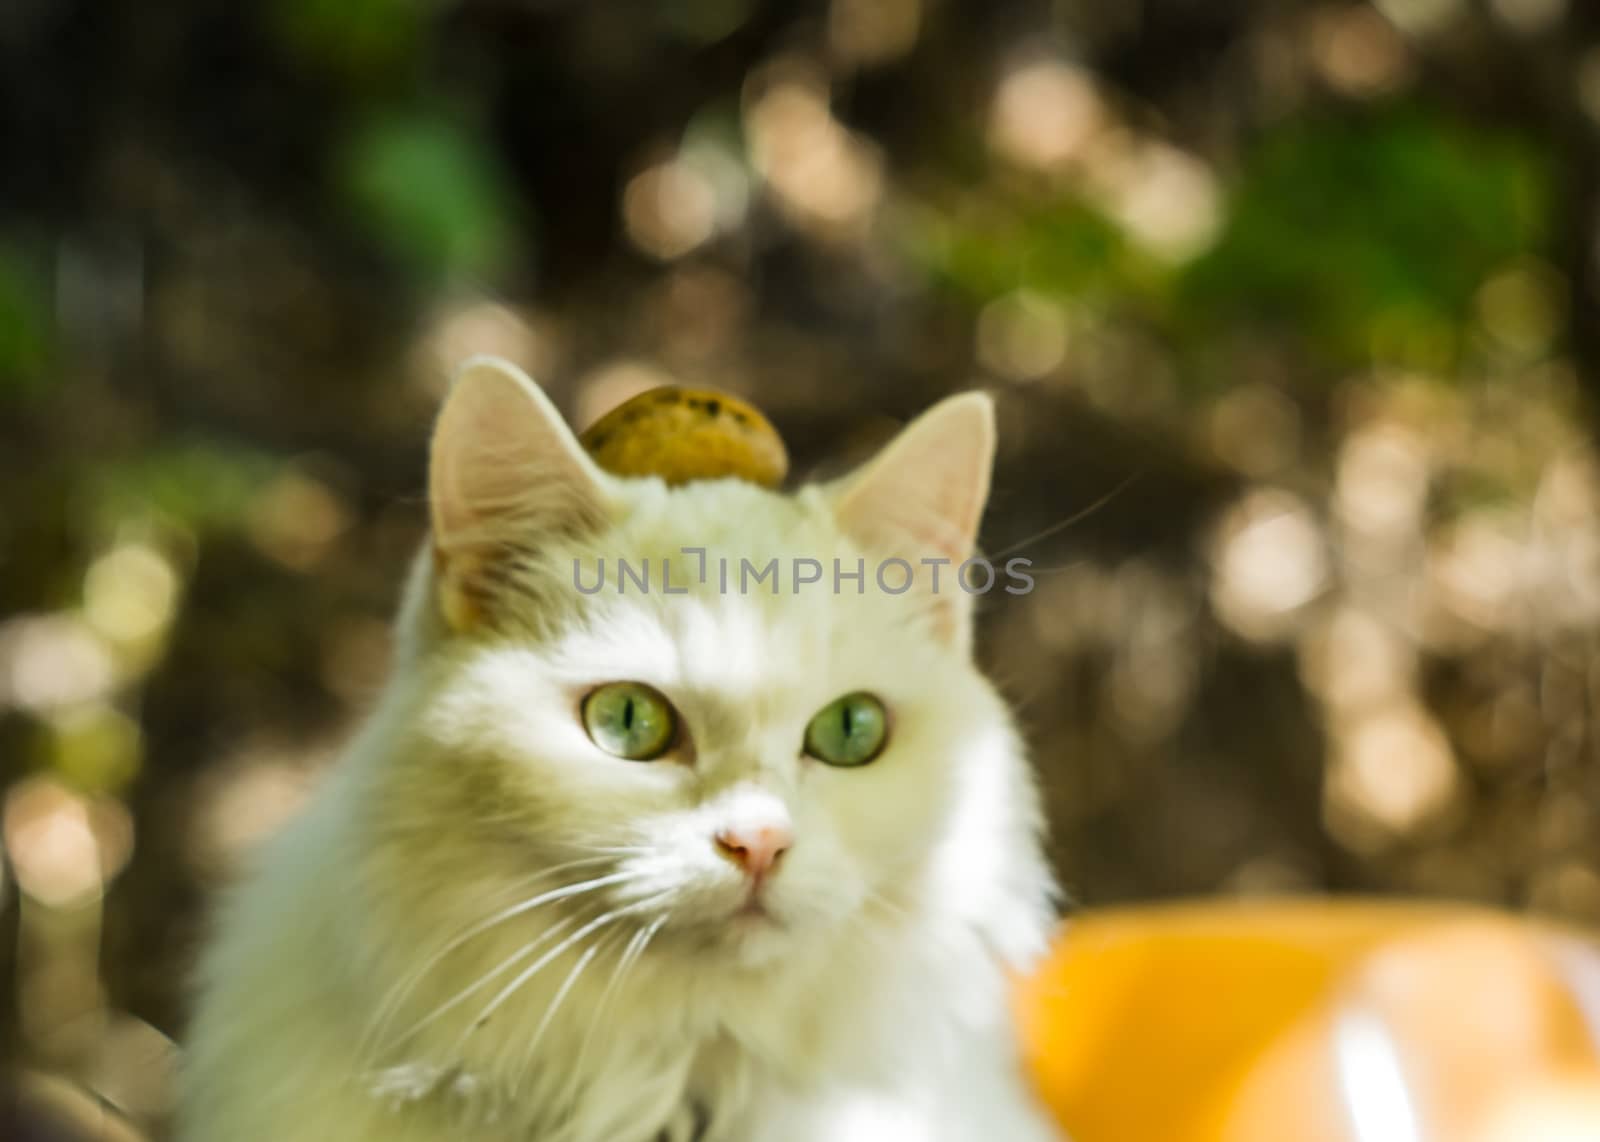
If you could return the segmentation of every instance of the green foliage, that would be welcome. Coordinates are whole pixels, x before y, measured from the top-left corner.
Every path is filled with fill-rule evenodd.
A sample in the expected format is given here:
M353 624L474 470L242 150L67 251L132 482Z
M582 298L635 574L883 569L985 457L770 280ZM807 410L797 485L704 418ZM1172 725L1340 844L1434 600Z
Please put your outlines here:
M662 29L671 36L697 44L708 44L721 40L735 31L749 19L752 7L750 0L663 0L657 6L657 18Z
M50 343L50 318L44 286L21 259L0 248L0 401L28 395L46 382Z
M992 204L951 217L931 213L914 215L902 233L907 251L933 278L978 304L1018 288L1078 299L1124 295L1142 290L1150 279L1150 271L1114 223L1077 198L1066 196L1051 201Z
M1041 198L1019 192L973 200L959 212L920 211L901 228L906 251L932 277L978 305L1018 287L1151 319L1200 370L1220 353L1218 375L1231 373L1232 337L1268 335L1295 338L1330 363L1377 359L1443 373L1457 365L1479 291L1492 275L1538 254L1550 237L1553 200L1550 172L1531 140L1404 109L1354 118L1313 117L1292 121L1273 131L1248 155L1234 182L1221 235L1213 249L1187 265L1164 262L1143 253L1115 221L1068 191Z
M1272 135L1247 159L1232 200L1229 221L1217 246L1188 272L1181 295L1195 327L1215 330L1218 320L1277 325L1300 330L1335 355L1446 356L1466 319L1473 295L1487 276L1514 258L1533 254L1549 234L1549 176L1530 145L1519 139L1407 112L1360 120L1316 119L1291 123Z
M429 6L417 0L277 0L274 13L278 32L288 49L299 59L358 84L377 85L409 71L408 65L423 37L423 17Z
M361 224L394 255L425 276L489 274L513 262L518 252L518 235L508 183L489 150L475 135L439 117L397 117L380 120L359 133L344 153L340 180L345 198Z
M91 472L88 484L93 513L106 522L157 514L197 530L234 527L244 516L251 498L280 467L275 457L234 442L198 439L168 443L134 457L109 460Z

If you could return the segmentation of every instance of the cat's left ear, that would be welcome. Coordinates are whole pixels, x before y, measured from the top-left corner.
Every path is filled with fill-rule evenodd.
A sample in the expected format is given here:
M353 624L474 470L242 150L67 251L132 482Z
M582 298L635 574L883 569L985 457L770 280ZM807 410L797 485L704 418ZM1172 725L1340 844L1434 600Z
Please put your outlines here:
M492 606L495 588L504 582L507 569L552 533L571 534L600 526L607 514L606 476L598 470L543 391L516 367L498 358L479 355L461 365L437 421L430 450L429 493L440 606L447 623L459 630L476 624Z
M956 599L964 594L955 583L956 569L973 554L981 515L987 500L996 441L993 402L985 393L969 392L945 399L913 421L855 475L847 479L836 502L836 514L844 530L867 549L907 559L916 568L922 559L948 559L951 565L940 578L938 594Z

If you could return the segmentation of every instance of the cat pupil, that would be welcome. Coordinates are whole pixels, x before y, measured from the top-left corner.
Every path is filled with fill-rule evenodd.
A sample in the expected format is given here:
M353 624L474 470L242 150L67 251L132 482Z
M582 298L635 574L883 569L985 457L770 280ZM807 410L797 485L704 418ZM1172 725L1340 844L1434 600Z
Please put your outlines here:
M633 727L635 702L634 704L634 698L630 697L625 700L625 704L623 712L622 723L625 730L631 731Z

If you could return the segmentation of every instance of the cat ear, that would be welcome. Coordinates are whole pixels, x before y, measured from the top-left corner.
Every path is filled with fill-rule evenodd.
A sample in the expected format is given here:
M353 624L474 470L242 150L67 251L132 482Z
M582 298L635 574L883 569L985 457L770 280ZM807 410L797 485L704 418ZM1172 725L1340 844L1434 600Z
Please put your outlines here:
M947 559L953 565L937 580L939 597L959 600L965 593L955 584L956 568L973 554L979 522L988 494L996 438L993 402L986 394L971 392L945 399L913 421L855 475L848 477L836 503L836 515L844 531L869 550L888 553L916 564L922 559ZM964 606L946 608L945 629L955 625L949 613L964 613Z
M495 357L477 356L460 366L436 424L430 451L429 496L441 609L450 626L461 629L477 622L507 566L550 532L572 533L599 526L606 516L605 480L541 389L516 367Z

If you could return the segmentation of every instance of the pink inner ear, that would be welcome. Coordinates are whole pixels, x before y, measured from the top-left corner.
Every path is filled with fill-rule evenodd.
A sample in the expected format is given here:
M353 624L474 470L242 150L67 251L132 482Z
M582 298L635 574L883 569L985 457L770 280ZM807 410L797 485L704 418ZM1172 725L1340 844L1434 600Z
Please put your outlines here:
M987 495L994 442L993 414L989 399L979 394L964 394L941 403L907 427L846 491L840 506L840 523L863 544L908 558L943 557L958 563L971 556L980 514Z
M494 546L505 537L495 533L501 528L524 530L571 526L591 522L601 516L603 496L595 472L557 412L532 381L504 362L479 358L464 367L440 417L432 446L431 494L436 543L447 551L459 546Z
M874 544L910 557L921 556L947 558L958 564L970 555L971 548L968 527L954 521L969 512L969 508L955 505L949 515L940 509L911 510L917 505L904 504L899 516L879 517L882 534Z

